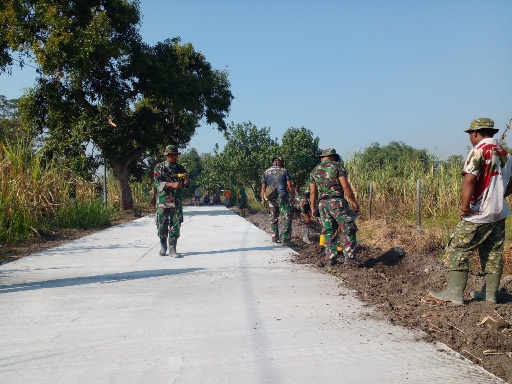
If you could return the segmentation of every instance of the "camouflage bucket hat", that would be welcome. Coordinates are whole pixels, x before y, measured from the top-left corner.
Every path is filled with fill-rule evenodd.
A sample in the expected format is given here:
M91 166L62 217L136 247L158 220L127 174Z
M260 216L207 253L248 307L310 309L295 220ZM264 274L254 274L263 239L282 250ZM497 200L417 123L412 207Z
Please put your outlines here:
M176 146L169 145L165 148L164 155L166 155L172 153L181 154Z
M281 162L284 167L284 161L282 157L280 156L276 156L274 157L273 157L271 162L273 163L276 159L281 161Z
M335 157L335 161L339 161L340 157L336 152L337 151L333 148L330 148L322 150L319 156L320 158L324 157L331 156L331 155Z
M494 122L492 119L488 118L477 118L472 121L469 128L466 129L465 132L468 133L475 131L477 131L483 129L488 129L492 131L494 133L496 133L500 130L494 128Z

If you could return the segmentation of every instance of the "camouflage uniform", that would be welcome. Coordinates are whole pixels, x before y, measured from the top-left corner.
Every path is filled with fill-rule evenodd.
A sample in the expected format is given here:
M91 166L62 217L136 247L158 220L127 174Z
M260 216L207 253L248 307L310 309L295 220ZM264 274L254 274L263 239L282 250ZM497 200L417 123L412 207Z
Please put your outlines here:
M275 185L278 193L278 197L268 201L271 230L274 234L274 239L278 242L287 243L291 240L293 212L292 204L287 187L287 181L291 181L292 178L289 172L286 168L277 166L272 166L265 171L262 176L261 182L267 186ZM273 158L273 163L276 158ZM283 162L281 158L277 158L282 161Z
M497 293L503 268L502 254L505 235L505 220L510 214L510 209L506 202L505 197L510 194L509 189L511 185L512 173L512 158L493 137L499 130L494 128L494 120L487 118L477 118L472 121L469 128L465 130L473 147L468 154L463 171L462 202L460 220L446 248L444 255L448 261L449 268L448 283L446 289L440 292L429 291L430 295L436 299L458 305L464 305L464 291L466 287L470 268L469 257L473 250L478 250L482 269L485 273L485 283L480 291L472 291L470 295L474 300L484 300L497 304Z
M168 236L177 240L180 236L180 226L183 221L182 189L164 188L166 183L170 181L182 181L176 176L169 179L163 180L167 175L174 175L186 173L185 168L179 163L172 164L167 160L156 165L154 172L154 186L157 190L157 196L156 203L157 215L156 220L158 236L162 238Z
M324 244L326 259L337 259L337 247L336 230L338 229L340 237L340 244L344 257L352 259L355 257L355 251L357 243L356 233L357 227L354 220L355 216L344 196L344 192L338 177L347 176L347 172L342 161L337 157L339 161L327 160L323 161L310 172L310 184L316 184L318 196L318 208L320 216L320 221L325 231L325 240Z
M310 220L312 213L310 202L310 192L307 188L302 197L295 198L295 206L298 211L300 211L301 217L301 223L303 227L310 227Z
M469 173L477 176L476 182L470 202L470 209L478 214L464 215L456 227L446 248L444 255L448 262L450 270L459 271L469 271L469 257L473 250L478 250L482 270L487 274L501 274L503 269L503 262L502 258L505 234L505 218L510 215L510 210L503 196L508 182L511 176L512 158L494 138L485 138L469 151L464 167L463 174ZM478 129L494 129L494 122L487 118L480 118L472 121L471 126L465 131L469 133Z
M453 233L446 248L445 253L449 266L449 270L460 271L470 271L469 257L476 248L480 256L480 261L483 272L491 274L501 274L503 270L503 263L502 256L504 247L505 229L505 218L497 222L480 224L473 223L466 220L460 220Z

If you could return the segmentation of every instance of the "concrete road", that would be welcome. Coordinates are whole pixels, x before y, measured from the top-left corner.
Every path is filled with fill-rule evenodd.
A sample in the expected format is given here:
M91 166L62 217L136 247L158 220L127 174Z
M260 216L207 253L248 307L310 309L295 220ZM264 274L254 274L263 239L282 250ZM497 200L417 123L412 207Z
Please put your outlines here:
M369 317L371 310L338 280L309 267L291 263L292 249L271 243L269 235L223 207L188 207L177 250L185 255L182 259L158 256L159 246L153 216L145 217L22 259L0 267L0 384L19 383L123 383L273 383L465 383L502 383L498 379L441 344L434 345L416 341L418 334Z

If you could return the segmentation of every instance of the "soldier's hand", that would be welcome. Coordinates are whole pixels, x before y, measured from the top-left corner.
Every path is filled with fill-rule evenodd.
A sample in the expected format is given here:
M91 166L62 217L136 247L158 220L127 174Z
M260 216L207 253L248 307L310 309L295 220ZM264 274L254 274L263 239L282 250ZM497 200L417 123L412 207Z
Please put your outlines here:
M316 208L315 208L313 212L313 216L318 218L319 217L320 217L319 211L318 207Z

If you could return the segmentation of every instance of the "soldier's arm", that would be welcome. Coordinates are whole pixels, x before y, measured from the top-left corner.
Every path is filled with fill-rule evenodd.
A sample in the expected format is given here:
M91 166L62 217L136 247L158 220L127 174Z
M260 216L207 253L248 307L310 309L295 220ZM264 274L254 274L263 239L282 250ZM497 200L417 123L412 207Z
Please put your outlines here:
M340 176L339 179L341 185L343 189L346 199L351 203L352 207L353 210L357 213L359 210L359 206L354 194L353 190L346 176Z
M266 206L267 202L267 200L265 198L265 191L267 186L266 182L262 182L261 190L260 192L261 200L263 205Z
M463 181L462 190L461 216L465 216L480 213L470 209L470 202L475 188L477 177L473 174L469 173L465 173Z
M316 208L317 204L317 200L318 194L317 187L315 183L311 183L310 186L310 202L311 210L313 213Z

